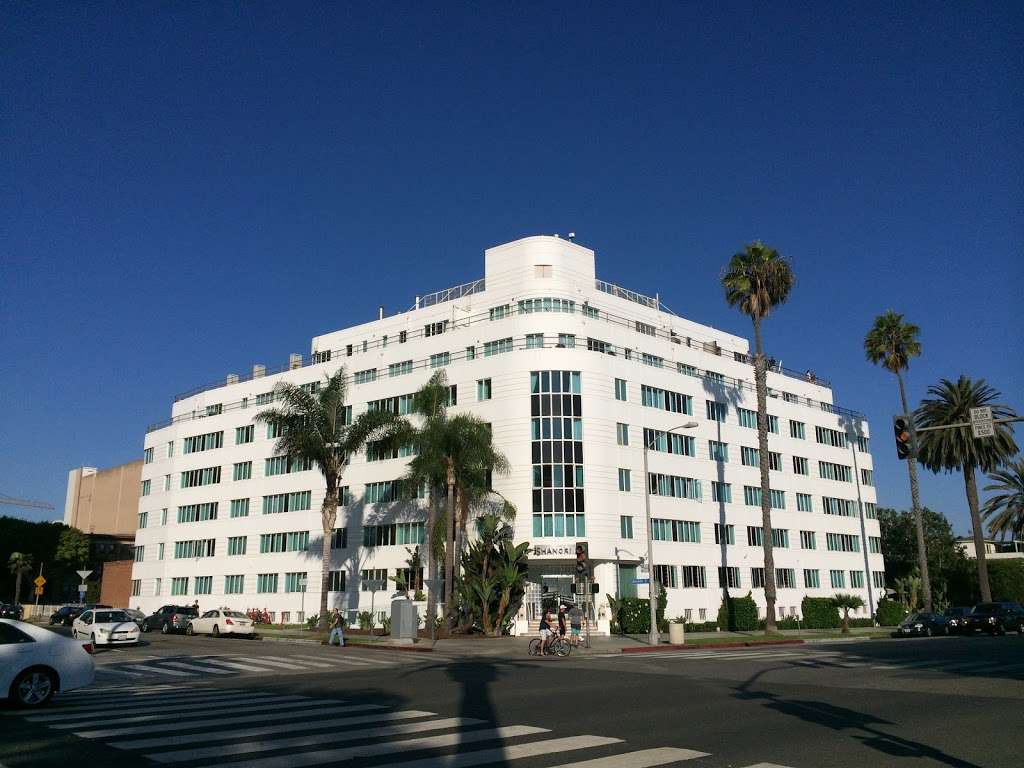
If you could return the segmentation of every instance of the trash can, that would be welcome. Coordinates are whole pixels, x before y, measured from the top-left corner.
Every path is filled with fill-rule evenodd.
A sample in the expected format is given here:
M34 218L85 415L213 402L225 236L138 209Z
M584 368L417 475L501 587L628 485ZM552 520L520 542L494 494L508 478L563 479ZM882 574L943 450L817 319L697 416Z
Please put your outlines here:
M672 645L683 645L685 642L685 625L682 623L674 622L669 624L669 640Z

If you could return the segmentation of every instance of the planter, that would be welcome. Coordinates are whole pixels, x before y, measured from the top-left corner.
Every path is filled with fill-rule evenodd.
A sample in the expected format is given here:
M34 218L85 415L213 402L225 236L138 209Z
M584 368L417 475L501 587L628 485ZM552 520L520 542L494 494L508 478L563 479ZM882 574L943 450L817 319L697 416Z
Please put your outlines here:
M683 645L685 642L685 625L681 623L669 623L669 640L671 645Z

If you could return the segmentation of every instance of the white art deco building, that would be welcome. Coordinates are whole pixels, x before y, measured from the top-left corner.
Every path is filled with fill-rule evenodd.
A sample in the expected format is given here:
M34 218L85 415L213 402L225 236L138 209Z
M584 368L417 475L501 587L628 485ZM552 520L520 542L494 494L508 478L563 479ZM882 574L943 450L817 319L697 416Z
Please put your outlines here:
M407 414L412 394L441 366L452 384L452 412L468 411L491 423L495 442L514 468L494 486L517 506L516 539L531 541L531 584L519 626L532 617L543 590L571 594L574 542L587 540L600 592L597 601L598 626L607 629L606 594L645 597L647 534L654 533L654 577L667 587L667 616L714 620L724 588L764 603L755 393L747 340L677 316L658 300L596 279L594 252L566 239L537 235L486 250L484 278L417 299L412 310L312 338L310 356L293 355L289 365L227 378L175 398L170 421L149 427L146 436L131 603L147 611L168 603L267 609L277 621L298 621L319 604L321 474L275 455L273 437L254 419L280 380L313 386L344 365L351 379L349 399L355 412L374 406ZM877 599L884 587L867 424L858 413L836 406L828 382L808 371L793 372L774 362L769 375L770 461L779 613L797 616L802 597L851 592ZM355 456L346 471L334 545L330 604L347 610L382 609L390 593L368 588L407 567L408 549L422 540L426 501L398 492L407 457ZM650 490L651 532L645 524L645 482ZM650 445L648 477L643 477L644 440Z

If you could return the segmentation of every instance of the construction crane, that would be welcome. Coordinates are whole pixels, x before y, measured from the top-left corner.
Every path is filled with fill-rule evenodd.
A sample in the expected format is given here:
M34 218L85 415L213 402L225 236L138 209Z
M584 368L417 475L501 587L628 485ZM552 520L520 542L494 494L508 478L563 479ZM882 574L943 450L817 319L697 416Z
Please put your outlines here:
M26 499L21 499L8 496L5 494L0 493L0 505L7 505L28 508L33 508L51 510L55 509L54 505L41 501Z

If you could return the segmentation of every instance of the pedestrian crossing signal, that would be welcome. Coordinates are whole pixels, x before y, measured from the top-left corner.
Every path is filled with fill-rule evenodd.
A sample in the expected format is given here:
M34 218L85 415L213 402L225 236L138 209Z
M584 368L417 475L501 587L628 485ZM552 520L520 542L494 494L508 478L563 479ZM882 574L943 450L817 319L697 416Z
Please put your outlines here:
M893 423L894 427L894 433L898 459L904 460L916 455L915 436L912 421L910 415L902 414L894 417Z

